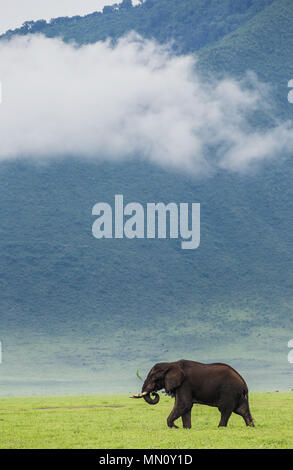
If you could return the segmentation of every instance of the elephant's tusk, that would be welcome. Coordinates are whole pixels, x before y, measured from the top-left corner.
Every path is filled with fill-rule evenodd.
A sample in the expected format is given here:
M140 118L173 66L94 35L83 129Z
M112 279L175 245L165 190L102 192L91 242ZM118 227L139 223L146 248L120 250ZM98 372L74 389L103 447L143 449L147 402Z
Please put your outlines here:
M141 392L143 393L135 394L129 397L130 398L141 398L148 394L148 392Z

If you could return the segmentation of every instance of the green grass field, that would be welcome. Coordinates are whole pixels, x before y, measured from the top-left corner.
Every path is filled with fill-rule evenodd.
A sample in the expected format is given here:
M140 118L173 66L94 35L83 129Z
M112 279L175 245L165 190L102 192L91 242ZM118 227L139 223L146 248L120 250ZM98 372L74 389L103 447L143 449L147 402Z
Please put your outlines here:
M0 447L13 449L22 448L65 448L124 449L146 448L161 449L226 448L293 448L293 393L287 392L274 393L270 392L262 393L256 392L250 394L251 411L255 421L256 428L246 428L242 418L232 414L227 428L217 428L220 415L217 409L205 406L194 405L192 415L192 430L183 430L181 420L177 421L181 429L169 429L166 425L166 419L173 405L173 400L162 395L159 405L151 406L141 400L131 400L125 395L107 395L17 398L0 398L0 424L1 434Z

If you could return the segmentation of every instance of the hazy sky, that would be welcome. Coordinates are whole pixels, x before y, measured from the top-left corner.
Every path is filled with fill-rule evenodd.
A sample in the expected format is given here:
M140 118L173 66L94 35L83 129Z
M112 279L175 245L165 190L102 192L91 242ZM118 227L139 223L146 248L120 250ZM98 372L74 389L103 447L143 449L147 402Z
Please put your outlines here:
M13 29L22 25L24 21L31 20L44 19L48 20L55 17L62 16L84 15L102 9L105 5L122 2L120 0L0 0L0 34L10 29Z

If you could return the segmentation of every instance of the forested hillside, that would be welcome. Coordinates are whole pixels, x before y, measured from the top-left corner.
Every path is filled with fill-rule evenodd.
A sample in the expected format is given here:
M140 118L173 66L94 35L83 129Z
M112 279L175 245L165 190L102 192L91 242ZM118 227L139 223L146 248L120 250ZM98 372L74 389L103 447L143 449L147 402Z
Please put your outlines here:
M66 41L72 40L84 44L104 40L109 37L116 39L133 29L144 37L155 38L160 42L164 42L175 39L175 47L178 52L193 52L208 44L213 43L245 23L268 5L272 4L274 0L260 0L256 1L248 0L224 0L220 2L216 0L169 0L149 0L133 8L130 0L124 0L121 4L110 6L105 6L102 13L98 12L83 17L63 18L52 19L49 24L43 20L35 22L27 22L19 29L7 32L6 37L10 37L16 34L42 33L49 37L61 36Z
M252 388L291 388L292 367L287 360L287 343L293 336L292 314L293 256L293 191L292 186L293 170L292 159L280 156L251 173L236 174L219 170L210 176L201 178L166 170L146 162L97 163L71 158L40 165L30 161L1 162L0 167L1 262L0 267L1 294L0 303L1 324L0 335L3 345L0 393L32 393L128 391L141 385L134 376L137 368L144 374L152 363L184 357L201 361L229 362L247 377ZM290 118L293 114L293 106L287 102L287 82L293 75L293 66L289 59L293 44L292 26L293 4L290 0L181 0L148 0L135 8L126 0L119 6L105 7L103 12L86 16L25 23L19 30L8 32L2 40L25 34L41 34L83 44L111 38L116 39L132 30L163 43L172 40L175 54L198 53L201 71L239 77L251 70L270 86L276 116ZM103 201L113 204L114 194L123 194L126 202L201 202L201 245L193 252L181 250L178 240L97 240L93 238L91 209L96 202Z

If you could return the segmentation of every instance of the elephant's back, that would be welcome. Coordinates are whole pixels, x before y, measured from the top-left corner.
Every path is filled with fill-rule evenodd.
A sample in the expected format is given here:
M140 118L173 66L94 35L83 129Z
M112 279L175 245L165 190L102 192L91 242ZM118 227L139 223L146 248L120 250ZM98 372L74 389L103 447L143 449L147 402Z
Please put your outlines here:
M196 379L197 380L209 381L213 380L221 382L238 384L239 386L244 388L244 390L247 390L247 385L244 379L234 368L227 364L223 363L211 363L209 364L197 362L195 361L181 360L181 367L186 371L187 375Z
M206 364L206 366L212 370L214 369L218 370L236 380L237 380L247 387L247 385L244 379L240 374L240 373L235 370L234 368L227 364L223 363L212 363L210 364Z

